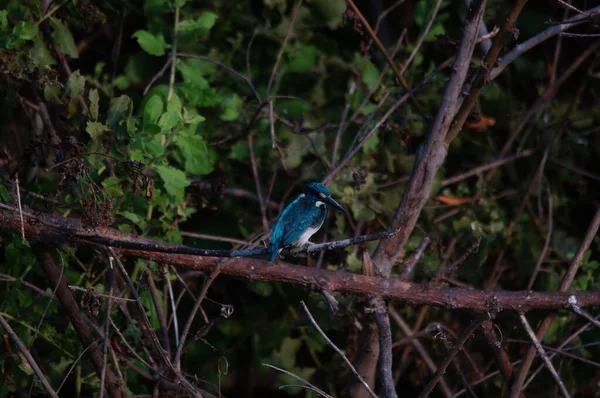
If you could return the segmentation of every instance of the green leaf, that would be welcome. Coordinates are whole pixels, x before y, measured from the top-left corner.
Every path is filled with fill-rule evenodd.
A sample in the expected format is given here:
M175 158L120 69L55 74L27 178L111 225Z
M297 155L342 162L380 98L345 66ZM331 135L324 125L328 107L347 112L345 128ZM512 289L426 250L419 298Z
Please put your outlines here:
M305 72L315 67L319 55L319 51L316 46L308 45L298 45L298 46L294 54L289 56L290 58L289 62L287 66L287 71L292 73L296 72L297 73Z
M295 367L296 361L296 354L300 348L302 344L302 339L294 339L289 337L285 337L282 343L279 354L282 366L287 369Z
M60 86L56 84L51 84L44 87L44 97L46 101L51 103L58 104L62 104L62 101L60 97Z
M181 118L176 112L172 111L168 111L163 113L158 121L158 125L163 133L171 131L181 120Z
M90 104L89 109L90 107L90 112L92 117L95 121L98 119L99 113L99 97L98 90L94 88L90 90L88 96Z
M235 143L235 144L231 146L231 152L229 156L230 159L243 161L244 160L248 159L249 151L248 145L246 141L239 141Z
M64 53L74 58L80 58L72 35L70 31L67 26L63 24L60 20L50 17L50 25L52 29L52 38L58 45L62 51Z
M20 21L13 27L13 35L22 40L32 40L37 35L38 31L38 27L27 21Z
M151 124L155 124L163 111L163 101L158 95L154 95L147 101L144 108L143 121L143 125Z
M181 199L183 198L184 188L190 185L190 183L187 179L185 173L177 169L170 166L155 166L154 168L161 178L166 191L171 195Z
M107 115L107 124L110 126L114 126L119 120L129 109L132 104L131 98L126 95L123 95L118 97L111 100L110 106Z
M320 12L326 21L328 27L333 30L337 28L343 22L344 16L347 6L345 0L328 0L324 1L319 1L311 2L311 6L316 7Z
M200 35L204 35L208 33L212 28L215 24L218 17L214 12L206 11L201 13L199 17L195 19L184 20L179 23L177 27L178 32L188 33L189 32L193 32Z
M0 10L0 32L6 32L8 27L8 18L7 20L8 11L6 10Z
M173 138L184 158L184 166L187 173L195 175L205 175L210 173L214 170L215 157L212 151L210 151L205 141L201 136L189 133L184 134L179 134ZM191 128L190 130L195 130L195 128Z
M80 74L79 69L70 75L67 82L67 86L68 92L71 97L77 97L83 94L83 92L85 85L85 78Z
M177 69L181 74L184 82L190 84L199 88L208 88L209 84L203 76L202 71L197 68L191 60L181 60L177 62Z
M1 199L6 202L9 200L9 193L7 189L4 185L0 185L0 199Z
M100 138L104 132L109 131L111 131L109 127L101 123L97 122L88 121L87 124L86 128L86 132L90 135L93 140L96 140Z
M182 108L182 104L180 99L177 95L177 94L173 93L173 94L167 103L167 111L171 111L176 113L181 116Z
M224 121L232 121L236 119L239 115L243 102L241 98L235 93L234 93L224 98L221 105L223 109L221 116L220 114L220 119Z
M37 68L44 68L48 66L55 65L56 61L49 51L45 42L42 37L42 35L38 33L33 40L33 47L29 50L28 54L31 61L33 65Z
M379 130L378 130L364 143L363 148L365 153L375 152L378 148L379 143L379 139L378 136Z
M131 221L143 230L146 229L147 224L145 219L134 213L129 211L122 211L118 213L123 216L127 219Z
M106 193L111 196L115 198L116 198L120 197L124 195L124 193L119 180L116 178L111 176L107 178L102 181L102 185Z
M137 30L132 36L132 38L136 38L139 44L143 50L152 55L157 56L163 56L165 53L166 44L162 35L156 36L149 32L144 30Z

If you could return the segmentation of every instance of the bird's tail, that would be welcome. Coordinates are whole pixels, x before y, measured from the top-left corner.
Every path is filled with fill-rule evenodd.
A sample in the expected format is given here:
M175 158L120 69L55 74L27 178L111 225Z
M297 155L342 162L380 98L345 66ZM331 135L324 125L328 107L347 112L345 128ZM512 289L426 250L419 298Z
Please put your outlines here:
M279 249L277 246L278 245L271 244L270 248L269 249L269 262L273 262L277 256Z

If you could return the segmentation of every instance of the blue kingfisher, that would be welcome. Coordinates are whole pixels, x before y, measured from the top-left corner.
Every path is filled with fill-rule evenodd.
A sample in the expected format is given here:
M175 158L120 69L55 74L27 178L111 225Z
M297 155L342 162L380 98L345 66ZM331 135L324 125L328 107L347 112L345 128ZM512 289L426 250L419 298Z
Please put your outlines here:
M269 261L273 261L281 250L288 246L292 246L301 247L309 243L309 239L320 229L325 219L328 205L332 206L346 213L346 211L341 205L331 198L331 194L328 188L322 184L317 182L313 182L304 186L301 194L283 210L271 232L269 254Z

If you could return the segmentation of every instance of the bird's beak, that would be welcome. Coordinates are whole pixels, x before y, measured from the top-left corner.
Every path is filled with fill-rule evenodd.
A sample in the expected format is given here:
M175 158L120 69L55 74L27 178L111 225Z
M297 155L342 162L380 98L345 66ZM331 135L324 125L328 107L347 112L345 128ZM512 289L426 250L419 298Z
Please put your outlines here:
M330 205L347 214L347 212L345 208L340 205L340 204L330 197L326 197L325 199L326 203Z

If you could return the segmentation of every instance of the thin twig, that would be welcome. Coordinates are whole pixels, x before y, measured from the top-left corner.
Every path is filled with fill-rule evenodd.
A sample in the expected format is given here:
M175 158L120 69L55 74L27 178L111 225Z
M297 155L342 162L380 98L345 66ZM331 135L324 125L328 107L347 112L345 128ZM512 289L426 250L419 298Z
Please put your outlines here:
M420 49L422 44L429 32L434 22L440 7L442 0L437 0L434 8L430 16L427 17L428 21L425 27L418 38L413 50L406 61L404 62L402 67L399 73L403 75Z
M217 65L238 77L245 81L249 87L251 89L256 100L260 103L262 102L258 93L252 82L249 77L244 75L232 68L224 64L209 57L187 53L176 53L175 56L179 58L192 58L202 60Z
M188 237L208 240L225 242L230 243L236 245L247 245L250 243L243 240L226 237L219 236L192 232L182 231L181 234Z
M21 229L22 243L25 244L26 242L23 217L21 199L20 191L20 187L18 173L15 176L16 193L17 197L18 208L19 212L21 225Z
M438 368L435 374L420 394L419 397L428 397L439 380L441 379L447 368L454 358L462 348L468 339L481 323L480 321L472 321L468 328L464 332L459 339L455 340L454 347L448 354L442 363Z
M336 135L333 148L332 153L331 167L335 167L337 162L339 148L341 141L341 137L344 130L345 124L351 105L351 100L357 87L357 83L353 80L350 85L348 92L348 99L345 105L340 121Z
M104 336L103 347L103 368L101 373L100 384L100 392L99 397L103 398L104 392L104 383L106 375L107 361L107 355L109 348L108 344L110 331L110 322L112 306L113 301L109 298L107 305L105 324ZM110 285L109 290L109 297L113 295L113 280L109 280ZM114 276L113 259L109 257L109 265Z
M534 36L524 42L519 44L499 59L497 64L491 72L490 77L493 81L505 68L519 57L534 47L560 33L573 27L583 23L589 22L589 17L575 16L557 25L553 26ZM587 15L600 12L600 6L598 6L585 11Z
M544 260L548 251L552 235L553 229L553 207L552 194L551 190L550 183L546 181L546 190L548 210L548 225L547 229L545 242L542 251L538 257L534 270L531 276L527 286L528 290L532 289L538 274L541 268L542 263Z
M59 250L59 254L61 258L61 265L60 274L57 282L52 292L50 299L45 307L31 340L30 347L32 347L36 339L40 329L44 321L46 315L49 308L52 303L57 291L60 284L60 281L63 275L65 266L63 258L61 253ZM21 216L22 218L22 213Z
M536 152L534 150L528 149L514 155L505 157L494 161L485 165L479 166L472 169L464 173L459 174L448 178L442 181L441 187L445 187L449 185L454 184L484 172L488 170L496 168L503 165L514 161L523 158L528 157L534 154Z
M266 208L262 190L262 185L260 181L260 177L258 171L254 151L253 138L253 134L248 134L248 146L251 163L251 166L256 188L256 194L258 198L261 215L262 216L263 230L264 232L268 232L270 228L269 225L266 214Z
M99 339L87 346L73 362L73 363L69 369L64 377L62 382L56 391L57 395L58 394L63 386L67 381L69 377L69 376L75 367L79 362L88 349L101 340Z
M272 149L277 149L279 153L282 166L284 170L286 170L285 161L285 157L284 153L282 149L279 145L277 141L275 130L275 122L274 113L273 100L269 100L269 116L270 132L272 144Z
M92 288L85 288L78 286L72 285L68 285L69 289L74 290L85 292L86 294L90 294L96 297L101 297L113 300L113 301L122 302L133 302L136 300L127 298L110 295L105 294L101 293L96 290Z
M25 345L15 332L10 326L3 316L0 313L0 325L4 328L5 332L9 334L12 339L18 347L31 367L42 383L47 393L52 397L58 398L58 394L54 391L52 387L49 383L44 374L31 354Z
M336 167L332 169L322 181L323 184L327 185L345 166L350 160L363 146L367 141L387 120L410 96L418 91L430 81L441 70L451 64L452 59L449 59L439 66L424 79L416 85L413 89L402 95L382 117L378 121L375 125L364 137L340 162Z
M587 230L583 240L569 266L563 278L559 287L559 292L566 292L571 285L582 261L586 252L589 248L600 227L600 208L598 208ZM525 356L523 363L511 387L511 398L517 398L519 395L528 372L535 356L536 351L533 347L528 350ZM553 316L549 315L544 320L538 330L537 339L542 340L552 324Z
M592 323L586 323L573 333L566 339L557 347L556 352L554 352L549 356L550 360L557 355L559 351L563 350L564 347L581 334L589 329ZM524 383L523 388L526 388L534 379L537 375L544 367L543 363L533 372L528 380ZM600 314L593 320L598 321L600 317Z
M172 316L173 322L175 342L175 346L179 346L179 328L177 315L176 311L177 307L175 303L173 290L168 265L165 264L163 267L163 273L164 271L166 281L169 298L169 301L171 305ZM167 329L168 331L168 324Z
M411 257L405 262L404 267L399 276L399 278L404 279L408 279L414 268L419 261L430 242L430 238L428 236L424 236L419 245Z
M373 398L377 398L377 396L368 384L364 380L354 367L350 361L343 352L343 351L336 346L323 331L315 320L303 300L300 303L308 317L313 325L324 339L328 345L332 348L339 354L355 376L358 380L365 388L370 394Z
M143 95L146 96L148 92L156 81L161 77L162 77L168 68L171 63L174 63L175 58L172 54L167 60L159 72L157 72L146 86L143 91Z
M300 9L302 4L302 0L298 0L295 5L291 18L289 22L288 29L286 35L278 53L276 60L271 72L266 91L267 95L269 95L276 76L278 67L282 56L288 41L291 37L296 20Z
M221 270L221 264L218 264L206 278L204 284L200 293L192 309L189 314L188 319L183 329L181 336L181 340L178 346L174 357L174 361L175 367L179 370L181 366L181 358L187 337L191 328L194 318L207 293L210 286L219 274Z
M262 363L262 366L268 367L274 369L290 376L300 381L305 384L307 385L305 386L301 386L304 387L308 386L311 390L324 397L329 398L334 398L329 395L298 375L286 370L275 366L270 364ZM283 386L279 388L283 388L285 386Z
M593 317L581 308L577 303L577 301L575 297L571 297L573 298L569 300L570 307L574 312L588 320L591 323L597 327L600 328L600 321Z
M174 87L176 71L177 60L176 56L177 50L177 45L178 29L180 13L180 7L176 5L175 10L174 18L173 35L173 39L171 53L171 57L172 61L169 81L169 85L167 97L167 101L170 100L174 92Z
M121 274L134 297L144 323L153 343L154 347L159 354L164 364L175 373L181 383L187 391L195 397L200 398L203 396L202 395L195 386L180 374L179 369L176 369L170 359L166 352L162 347L157 335L153 329L145 309L142 303L136 288L119 258L113 248L109 246L107 249L110 255L117 264Z
M367 33L376 45L386 60L386 61L394 73L394 74L403 87L408 91L408 85L402 75L397 65L388 53L385 47L381 42L371 27L366 19L358 8L355 4L353 0L347 0L348 5L360 20Z
M436 373L438 368L424 346L415 335L416 334L404 320L392 305L388 306L389 313L404 335L411 339L411 344L421 357L432 374ZM445 397L452 397L452 392L448 386L442 375L438 387Z
M552 363L548 358L545 351L528 322L523 312L519 313L519 317L524 328L529 336L535 347L535 348L558 385L564 397L569 398L570 396L562 380L556 371Z

